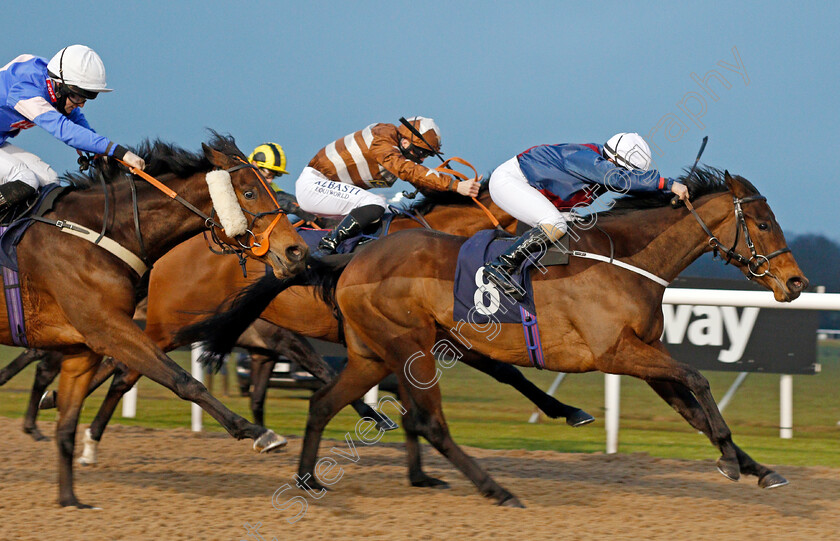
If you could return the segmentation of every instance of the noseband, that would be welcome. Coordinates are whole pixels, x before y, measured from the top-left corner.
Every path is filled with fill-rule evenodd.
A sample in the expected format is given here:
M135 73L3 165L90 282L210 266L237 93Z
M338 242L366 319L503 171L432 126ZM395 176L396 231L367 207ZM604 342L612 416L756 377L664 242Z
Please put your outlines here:
M696 219L704 231L709 237L708 243L712 247L714 255L717 256L719 251L726 255L724 263L729 264L733 259L742 265L746 266L752 277L760 277L770 274L770 260L777 256L792 251L786 246L767 255L758 254L749 232L742 208L742 204L757 201L767 201L764 196L756 194L742 198L733 197L736 226L735 238L731 248L726 248L711 231L696 211L690 201L685 201L686 206ZM748 259L735 251L738 243L741 229L743 230L745 241L752 256ZM766 263L767 269L759 274L758 270Z

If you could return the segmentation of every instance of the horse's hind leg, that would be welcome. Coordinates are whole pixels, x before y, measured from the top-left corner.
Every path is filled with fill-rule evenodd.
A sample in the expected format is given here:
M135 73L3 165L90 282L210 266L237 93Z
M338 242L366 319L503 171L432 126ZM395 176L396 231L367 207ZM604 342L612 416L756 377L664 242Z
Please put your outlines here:
M250 395L250 404L255 424L261 426L265 426L264 417L264 408L268 385L272 373L276 362L276 357L265 355L250 351L251 363L252 387Z
M21 353L6 366L0 370L0 387L6 383L32 362L39 361L49 354L46 350L30 349L26 349Z
M326 385L337 378L338 374L314 349L306 340L296 334L284 329L285 333L277 333L281 339L276 349L286 355L289 359L298 364ZM350 404L360 417L376 419L378 429L388 431L397 429L398 425L383 413L378 412L361 400L355 400Z
M56 429L56 438L59 454L59 505L64 506L73 506L81 508L91 508L81 503L76 497L73 488L73 456L78 418L82 405L87 394L89 383L102 356L86 350L84 353L65 357L62 363L59 384L58 398L59 418Z
M497 361L488 357L469 354L463 357L461 361L474 368L491 376L499 382L513 387L532 402L549 417L554 419L561 417L565 418L568 425L574 427L582 426L594 422L594 417L586 412L576 407L564 404L541 390L524 376L515 366Z
M413 400L401 383L399 389L401 400L407 410L403 417L403 426L406 436L406 452L409 480L411 485L415 487L449 488L449 484L443 480L432 477L425 473L422 468L422 450L419 440L419 432L417 426L419 421L415 417L415 411L417 407Z
M26 413L24 417L23 432L28 434L36 441L44 441L49 439L41 433L37 427L36 421L40 402L44 394L46 389L58 375L60 371L63 354L56 351L43 351L43 360L38 364L34 381Z
M711 439L709 422L698 402L687 388L671 382L656 380L647 382L669 405L687 420L692 427L702 432ZM787 480L777 473L763 465L756 462L751 457L732 442L736 452L741 473L758 476L758 484L763 488L773 488L787 484Z
M83 451L78 460L79 465L92 465L97 463L98 444L122 397L134 386L141 376L139 372L128 369L114 360L106 366L100 366L93 380L100 380L100 384L111 374L115 374L107 394L90 426L86 429L83 441L84 445ZM94 388L96 381L92 381L90 385Z
M457 468L469 478L484 496L495 499L499 505L514 507L524 507L517 498L497 483L470 457L455 443L450 434L442 412L440 391L436 382L430 386L423 385L417 386L407 379L405 372L400 371L398 377L412 398L414 405L410 431L422 435ZM410 365L411 376L417 382L430 382L434 380L436 368L431 354L427 353L424 357L418 359Z

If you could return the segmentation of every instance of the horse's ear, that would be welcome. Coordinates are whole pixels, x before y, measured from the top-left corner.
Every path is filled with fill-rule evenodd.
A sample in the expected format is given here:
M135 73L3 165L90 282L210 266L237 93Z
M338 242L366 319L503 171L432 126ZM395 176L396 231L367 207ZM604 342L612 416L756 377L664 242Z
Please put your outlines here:
M729 191L736 197L740 198L748 195L749 191L745 185L736 177L731 176L727 169L724 172L724 179Z
M233 165L232 160L223 153L216 150L204 143L202 143L202 147L205 157L216 167L223 169L227 169Z

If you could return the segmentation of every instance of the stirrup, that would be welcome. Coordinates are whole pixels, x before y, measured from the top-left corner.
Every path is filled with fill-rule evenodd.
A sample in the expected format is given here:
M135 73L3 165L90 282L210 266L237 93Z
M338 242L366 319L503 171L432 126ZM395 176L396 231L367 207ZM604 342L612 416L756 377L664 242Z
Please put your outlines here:
M511 275L504 270L500 265L489 263L483 267L483 274L486 280L490 282L506 295L517 301L522 301L525 296L525 291L517 284L513 280L507 278Z

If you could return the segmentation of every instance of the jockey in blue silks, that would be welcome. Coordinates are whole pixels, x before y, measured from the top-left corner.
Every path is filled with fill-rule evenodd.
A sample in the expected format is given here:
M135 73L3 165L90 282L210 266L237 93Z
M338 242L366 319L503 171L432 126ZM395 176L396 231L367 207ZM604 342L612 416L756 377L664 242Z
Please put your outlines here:
M29 55L20 55L0 69L0 211L35 194L40 187L57 181L58 177L54 170L37 156L9 143L9 139L18 135L20 131L38 125L66 144L78 150L117 158L142 171L145 161L124 147L93 131L81 111L87 100L94 100L100 92L108 92L104 64L96 52L83 45L72 45L62 49L48 63L45 58Z
M639 192L671 191L684 200L688 195L687 187L673 179L661 177L657 170L651 168L651 153L648 144L637 133L619 133L608 140L603 146L595 144L563 144L535 146L501 164L492 174L489 181L489 192L494 202L507 213L533 227L513 243L511 247L484 267L484 277L513 298L519 299L522 293L509 279L529 257L543 251L566 234L568 227L561 209L567 210L588 204L604 189L620 193Z

